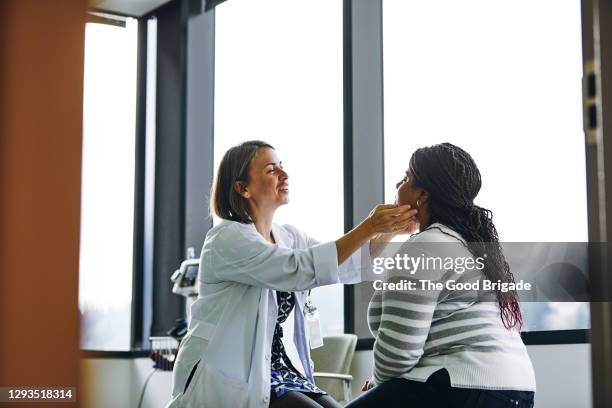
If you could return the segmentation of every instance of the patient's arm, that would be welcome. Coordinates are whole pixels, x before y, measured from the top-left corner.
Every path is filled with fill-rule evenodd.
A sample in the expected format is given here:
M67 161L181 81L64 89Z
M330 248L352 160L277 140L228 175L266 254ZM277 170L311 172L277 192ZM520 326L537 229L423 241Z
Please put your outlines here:
M424 347L431 325L439 294L438 290L382 290L381 294L380 319L373 350L374 356L374 362L373 379L375 383L380 383L402 375L408 372L417 364L424 352ZM387 282L415 281L415 285L419 285L419 279L424 279L423 275L418 273L414 275L407 275L403 274L389 278ZM370 320L376 320L376 316L369 316ZM372 321L370 327L374 327L374 321Z
M380 325L382 308L382 291L376 290L373 294L369 302L367 319L368 327L374 338L378 337L377 336Z

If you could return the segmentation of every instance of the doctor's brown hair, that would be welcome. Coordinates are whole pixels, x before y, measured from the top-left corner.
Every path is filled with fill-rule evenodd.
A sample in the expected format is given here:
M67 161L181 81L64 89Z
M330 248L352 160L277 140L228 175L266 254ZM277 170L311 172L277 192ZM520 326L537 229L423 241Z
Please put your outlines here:
M274 147L263 141L254 140L242 143L229 149L224 155L219 165L215 182L212 194L211 206L216 215L223 219L239 222L245 224L249 224L253 222L248 212L248 201L243 197L233 188L236 181L240 181L245 183L249 183L249 173L250 165L258 150L263 147L274 149Z

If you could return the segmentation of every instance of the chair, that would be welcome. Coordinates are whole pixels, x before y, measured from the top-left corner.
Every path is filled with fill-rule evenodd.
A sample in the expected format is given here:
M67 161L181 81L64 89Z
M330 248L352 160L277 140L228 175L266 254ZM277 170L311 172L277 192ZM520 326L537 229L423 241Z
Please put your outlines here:
M351 382L353 378L349 373L357 342L357 336L353 334L344 334L335 336L324 337L324 346L311 350L311 355L314 365L314 371L313 375L317 386L325 391L336 400L344 405L351 400Z

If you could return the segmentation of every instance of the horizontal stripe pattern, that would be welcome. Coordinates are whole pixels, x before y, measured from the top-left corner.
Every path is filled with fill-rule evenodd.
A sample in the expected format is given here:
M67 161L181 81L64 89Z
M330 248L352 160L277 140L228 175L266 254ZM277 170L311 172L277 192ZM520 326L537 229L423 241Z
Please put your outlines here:
M524 380L533 376L532 369L522 377L506 373L508 365L499 366L497 361L516 362L521 367L532 367L519 334L505 330L501 321L500 309L494 297L482 302L483 294L476 291L451 291L444 285L440 291L391 290L375 291L369 304L367 317L369 329L375 337L374 350L374 381L378 383L408 374L418 366L422 358L426 360L423 373L433 373L437 368L432 366L433 362L437 362L454 373L468 373L465 378L454 378L456 383L486 389L491 385L486 382L491 378L491 367L497 367L495 377L497 387L500 381L510 389L522 381L526 381L527 387L535 390L535 380ZM460 276L452 271L439 271L428 275L443 283L449 279L466 282L472 282L482 277L482 271L468 272ZM457 367L447 367L447 361L452 361ZM424 381L428 377L424 374L419 379ZM395 276L390 281L398 281ZM453 356L448 360L444 356Z

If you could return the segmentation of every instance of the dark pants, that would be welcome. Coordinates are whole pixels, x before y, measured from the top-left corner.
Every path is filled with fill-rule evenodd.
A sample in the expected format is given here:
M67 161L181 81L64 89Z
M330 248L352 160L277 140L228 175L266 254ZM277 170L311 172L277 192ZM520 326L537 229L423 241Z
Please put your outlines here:
M275 400L270 404L270 408L342 408L342 406L327 394L321 394L305 392L290 391Z
M533 408L534 393L527 391L497 390L468 389L451 387L448 372L443 368L430 376L426 382L420 382L397 378L387 381L366 392L346 406L346 408L377 408L381 407L390 408L507 408Z

